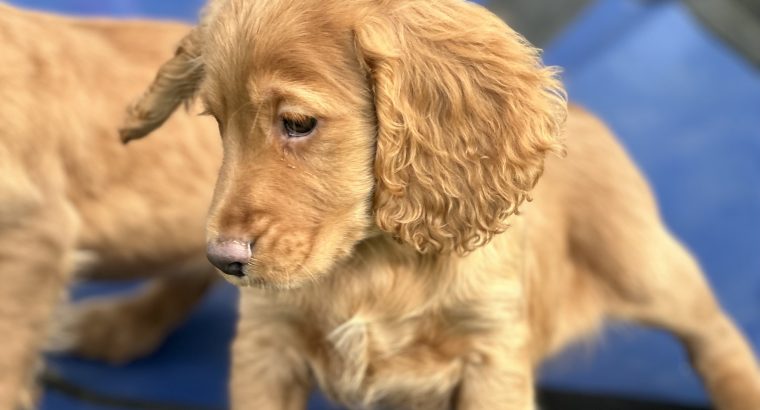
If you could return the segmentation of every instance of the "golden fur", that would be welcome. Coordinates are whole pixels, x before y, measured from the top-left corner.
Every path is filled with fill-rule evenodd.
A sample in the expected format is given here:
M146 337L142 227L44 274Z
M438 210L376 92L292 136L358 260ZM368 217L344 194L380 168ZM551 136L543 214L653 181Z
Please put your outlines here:
M211 197L211 188L221 157L213 122L183 114L175 116L152 142L126 150L115 136L127 99L152 77L154 67L167 57L188 29L183 25L140 22L88 21L25 12L0 3L0 169L0 334L4 340L0 355L0 410L12 409L20 401L37 352L44 339L46 325L59 296L73 275L106 278L153 276L160 278L134 296L113 300L95 300L65 308L53 322L51 349L75 351L86 356L121 362L149 352L161 342L168 331L181 322L213 280L212 271L204 256L203 218Z
M225 154L207 225L208 241L229 240L252 243L253 254L241 278L227 277L243 287L238 330L233 348L232 401L234 409L302 409L314 383L335 399L353 408L463 409L534 409L533 386L536 364L572 341L594 332L605 318L627 319L670 330L682 340L719 410L760 409L760 374L750 346L715 301L694 260L664 227L645 181L603 124L577 107L566 110L563 91L553 69L542 67L536 50L484 8L459 0L220 0L209 3L201 24L187 36L182 51L163 66L151 90L133 107L123 138L137 139L159 124L194 89L218 122ZM306 138L288 138L282 123L295 116L317 118L317 128ZM567 141L567 158L546 154L562 152L563 139Z

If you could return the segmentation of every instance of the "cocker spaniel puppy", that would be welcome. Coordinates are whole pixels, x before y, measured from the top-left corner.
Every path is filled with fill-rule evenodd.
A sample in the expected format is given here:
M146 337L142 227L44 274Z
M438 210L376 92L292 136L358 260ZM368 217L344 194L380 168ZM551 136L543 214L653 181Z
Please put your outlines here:
M212 186L221 157L212 120L185 115L176 116L152 142L126 150L115 136L127 100L152 78L155 66L166 59L189 28L181 25L142 22L88 21L27 12L0 3L0 241L0 410L12 410L21 400L39 347L44 343L46 325L53 323L51 349L77 352L88 357L121 362L149 353L181 322L216 277L204 254L203 219L212 195ZM58 311L55 320L49 320L59 295L74 275L104 279L143 276L158 279L136 294L125 298L93 300Z
M238 333L233 347L232 400L234 409L303 409L310 389L317 384L332 398L352 408L534 410L535 365L570 342L594 332L605 318L627 319L672 331L684 344L719 410L760 409L760 374L750 346L717 303L693 258L663 226L647 183L604 125L580 108L568 107L555 69L542 66L538 51L483 7L457 0L220 0L209 3L200 25L187 36L177 56L164 65L150 91L133 106L124 139L138 138L158 126L182 100L197 93L219 125L224 158L207 224L207 254L230 282L243 286Z

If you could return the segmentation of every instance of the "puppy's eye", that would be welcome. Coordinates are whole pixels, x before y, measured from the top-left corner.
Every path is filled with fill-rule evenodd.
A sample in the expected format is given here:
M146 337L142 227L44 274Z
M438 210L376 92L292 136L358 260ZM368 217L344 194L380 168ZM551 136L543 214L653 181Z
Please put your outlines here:
M309 116L293 115L294 116L283 117L282 120L283 129L288 138L301 138L309 136L314 130L317 124L317 119Z

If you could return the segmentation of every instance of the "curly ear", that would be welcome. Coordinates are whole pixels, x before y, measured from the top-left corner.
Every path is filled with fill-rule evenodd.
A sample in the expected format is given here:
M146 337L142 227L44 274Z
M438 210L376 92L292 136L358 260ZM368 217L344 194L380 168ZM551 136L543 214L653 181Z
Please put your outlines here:
M146 92L134 103L127 110L127 117L119 132L123 143L146 136L165 122L181 103L190 99L194 96L203 77L204 71L200 56L199 31L197 27L181 40L174 56L161 66L154 80Z
M374 94L378 128L375 170L376 176L375 210L377 226L422 252L467 252L485 243L507 228L506 217L515 213L542 174L545 154L563 150L560 138L566 114L566 98L555 69L543 67L537 50L495 16L481 7L464 1L442 0L431 5L428 0L412 0L401 2L384 1L377 13L366 16L355 30L357 51L368 72Z

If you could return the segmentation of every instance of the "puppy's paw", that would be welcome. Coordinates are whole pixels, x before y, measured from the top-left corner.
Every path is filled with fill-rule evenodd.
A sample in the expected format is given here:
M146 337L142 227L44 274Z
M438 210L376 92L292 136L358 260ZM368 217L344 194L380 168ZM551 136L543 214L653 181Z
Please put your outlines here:
M166 337L166 332L160 322L134 300L123 298L98 298L83 302L64 304L55 312L44 348L49 353L70 353L85 358L105 361L114 364L123 364L145 356L157 349Z

